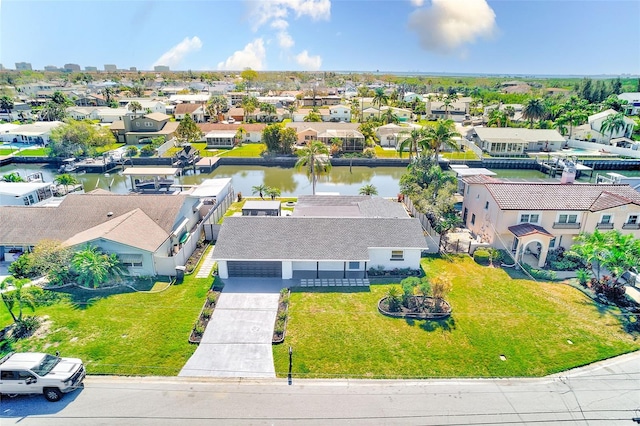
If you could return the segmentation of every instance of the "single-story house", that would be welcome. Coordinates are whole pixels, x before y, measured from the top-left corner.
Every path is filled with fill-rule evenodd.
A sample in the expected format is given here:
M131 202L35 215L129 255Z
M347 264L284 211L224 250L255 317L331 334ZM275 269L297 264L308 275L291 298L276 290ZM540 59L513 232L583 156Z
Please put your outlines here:
M28 124L23 124L11 129L2 135L2 139L5 141L22 143L47 145L50 141L51 130L65 123L59 121L39 122L41 121Z
M142 108L142 112L146 112L167 114L167 106L164 102L157 100L153 100L146 98L123 98L118 100L120 107L128 108L130 103L134 101L138 102Z
M57 207L21 206L0 206L0 221L3 225L0 229L0 260L4 258L4 254L13 250L28 251L44 239L60 241L71 247L80 247L88 243L97 246L110 253L116 253L128 268L130 275L175 275L175 266L183 266L193 251L199 235L193 235L202 216L197 206L201 200L185 195L121 195L99 190L85 194L69 194Z
M174 115L176 120L180 120L184 119L186 114L190 114L192 118L196 123L200 123L204 122L205 109L203 104L191 103L180 103L175 106Z
M562 183L510 182L483 175L477 175L464 178L463 222L480 242L488 243L494 247L512 252L517 261L522 259L522 255L529 252L537 256L539 268L545 264L548 251L562 247L568 250L574 243L574 239L582 232L592 232L596 230L618 230L624 234L631 234L640 239L640 194L628 185L604 184L585 184L571 183L575 173L564 169Z
M376 129L376 134L382 147L396 147L407 138L412 130L421 128L422 126L416 124L408 123L398 124L390 123L385 125L381 126Z
M244 123L235 123L231 124L221 123L198 123L198 126L205 136L210 132L233 132L234 135L237 135L240 128L244 129L243 138L242 136L241 142L246 143L260 143L262 139L262 132L266 125L259 123L246 124Z
M0 206L7 206L11 205L20 206L26 206L35 205L47 199L53 197L52 184L49 182L7 182L0 181Z
M262 217L227 217L221 227L213 256L218 262L218 271L221 278L236 277L275 277L285 279L316 278L366 278L369 267L386 269L405 268L419 269L421 254L427 247L421 224L417 219L354 217L339 218L333 217L288 217L284 216Z
M205 140L207 144L207 148L232 148L235 143L236 131L230 130L213 130L205 134Z
M533 151L535 152L560 150L565 142L565 138L553 129L500 128L480 127L473 127L467 134L467 139L473 142L484 151L492 155L521 155L528 151Z
M364 136L358 131L359 123L350 123L312 122L291 122L286 124L286 127L294 128L298 136L298 144L305 144L313 140L322 140L319 138L323 137L325 143L331 143L331 137L340 137L340 133L344 137L348 139L351 137L360 141L360 136L362 136L362 143L364 143Z

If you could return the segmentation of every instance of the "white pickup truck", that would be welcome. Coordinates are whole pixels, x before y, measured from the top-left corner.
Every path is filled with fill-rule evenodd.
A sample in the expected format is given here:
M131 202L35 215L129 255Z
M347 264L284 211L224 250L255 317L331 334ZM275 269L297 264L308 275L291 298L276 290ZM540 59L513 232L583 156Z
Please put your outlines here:
M63 358L43 353L28 352L24 353L11 353L0 359L0 393L11 397L21 394L43 394L48 401L58 401L64 393L68 393L82 386L82 382L86 374L84 366L81 360L76 358Z

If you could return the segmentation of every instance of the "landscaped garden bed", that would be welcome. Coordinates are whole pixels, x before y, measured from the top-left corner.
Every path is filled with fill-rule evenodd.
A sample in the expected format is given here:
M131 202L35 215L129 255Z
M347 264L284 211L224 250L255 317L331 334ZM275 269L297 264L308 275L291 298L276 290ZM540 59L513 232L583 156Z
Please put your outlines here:
M199 344L206 328L213 314L217 302L221 293L221 289L214 287L208 291L206 297L205 302L191 332L189 339L189 343L195 344Z
M384 315L397 318L425 319L435 319L437 320L446 318L450 316L452 311L451 306L444 300L438 300L431 297L413 296L408 299L407 307L402 303L396 305L392 297L386 296L378 302L378 311Z
M284 342L286 332L286 328L288 316L288 311L290 294L290 290L287 288L283 288L280 293L277 314L274 327L274 331L272 341L273 344L279 344Z
M196 269L206 251L209 246L210 241L201 240L197 242L196 248L187 261L185 266L186 268L185 274L189 274L193 273Z

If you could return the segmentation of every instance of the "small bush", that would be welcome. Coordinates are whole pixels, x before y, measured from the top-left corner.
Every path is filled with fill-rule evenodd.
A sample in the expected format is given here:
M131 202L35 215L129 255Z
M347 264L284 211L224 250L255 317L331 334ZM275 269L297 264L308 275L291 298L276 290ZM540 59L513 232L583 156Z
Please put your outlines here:
M288 316L286 311L279 311L277 317L277 319L281 321L285 321L287 319L287 315Z
M525 263L523 263L522 266L533 278L538 279L549 281L557 279L557 274L553 271L536 269Z
M488 250L479 248L475 250L473 255L474 261L475 261L479 264L484 265L488 265L490 260L490 254Z
M399 288L395 286L390 287L387 293L388 308L390 312L396 312L400 311L401 306L402 302L402 297Z
M196 324L194 327L194 334L197 336L202 336L205 330L205 326L202 325L198 323L196 323Z
M132 157L138 155L139 150L138 149L136 146L129 146L126 151L127 156Z
M212 315L214 309L208 308L203 310L201 314L201 318L206 321L210 319Z
M18 338L23 338L31 336L40 326L40 321L37 317L33 316L25 316L21 321L16 322L15 327L13 331L13 337Z
M140 150L140 154L143 156L151 156L155 154L155 148L151 145L144 145Z
M215 305L215 304L217 301L217 297L215 293L213 292L209 292L207 295L207 299L210 303Z

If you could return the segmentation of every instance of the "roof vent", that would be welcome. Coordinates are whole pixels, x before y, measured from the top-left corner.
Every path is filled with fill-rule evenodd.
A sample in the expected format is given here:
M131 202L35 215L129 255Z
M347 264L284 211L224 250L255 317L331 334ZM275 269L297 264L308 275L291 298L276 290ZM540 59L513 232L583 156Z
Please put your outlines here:
M107 217L109 217L113 216L113 212L109 211L108 213L107 211Z

